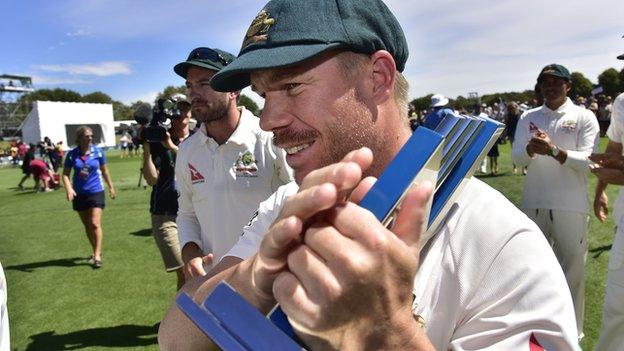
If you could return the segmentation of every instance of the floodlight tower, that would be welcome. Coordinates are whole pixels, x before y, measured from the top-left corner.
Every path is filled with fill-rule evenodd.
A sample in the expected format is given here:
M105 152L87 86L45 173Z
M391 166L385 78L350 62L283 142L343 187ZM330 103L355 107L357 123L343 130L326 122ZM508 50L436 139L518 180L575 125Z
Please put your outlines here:
M25 103L19 99L22 94L33 92L32 81L31 77L4 74L0 76L0 136L9 135L13 136L18 132L22 123L26 116L27 106L21 106Z

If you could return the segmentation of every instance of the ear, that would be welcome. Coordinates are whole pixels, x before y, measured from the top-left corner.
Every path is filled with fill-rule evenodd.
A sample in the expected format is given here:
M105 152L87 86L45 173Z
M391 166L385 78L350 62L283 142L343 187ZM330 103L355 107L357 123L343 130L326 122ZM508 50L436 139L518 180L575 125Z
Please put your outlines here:
M236 103L237 102L241 92L240 90L233 92L229 92L227 93L230 100L232 100Z
M390 53L384 50L374 52L370 57L372 66L373 82L373 96L375 103L379 105L394 97L394 87L397 73L395 61Z

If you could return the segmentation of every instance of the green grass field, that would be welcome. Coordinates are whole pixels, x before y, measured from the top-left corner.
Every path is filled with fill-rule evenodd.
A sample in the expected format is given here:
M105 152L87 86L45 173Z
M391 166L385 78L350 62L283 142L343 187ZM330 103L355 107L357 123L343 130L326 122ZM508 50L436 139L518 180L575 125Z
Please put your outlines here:
M104 239L103 268L95 271L87 264L90 248L78 217L64 197L64 191L36 194L31 191L20 191L15 188L22 174L19 169L8 168L0 169L0 259L4 267L8 283L12 350L118 349L155 350L157 346L156 340L157 324L175 294L175 276L164 272L162 261L151 236L148 208L149 190L138 186L140 158L120 159L112 151L109 155L109 165L118 193L116 201L108 199L103 218ZM612 222L601 224L592 217L590 228L590 251L587 262L587 293L584 350L593 350L599 332L607 264L614 226ZM514 203L519 204L523 179L522 175L512 175L508 144L500 146L501 156L499 160L501 175L481 178L505 194ZM610 187L609 192L611 202L617 196L615 187ZM28 180L25 186L32 187L32 180ZM592 178L591 191L595 183Z

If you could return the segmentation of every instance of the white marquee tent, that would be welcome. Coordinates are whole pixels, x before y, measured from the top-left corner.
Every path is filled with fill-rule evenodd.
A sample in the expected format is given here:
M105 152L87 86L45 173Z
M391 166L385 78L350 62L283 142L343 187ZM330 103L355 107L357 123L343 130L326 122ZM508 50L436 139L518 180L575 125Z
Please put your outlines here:
M92 128L94 135L94 143L101 147L114 147L116 143L113 118L112 104L101 104L66 102L37 101L33 103L33 108L22 125L22 139L27 143L37 143L47 136L55 143L63 140L65 150L75 145L75 132L78 127L86 125Z

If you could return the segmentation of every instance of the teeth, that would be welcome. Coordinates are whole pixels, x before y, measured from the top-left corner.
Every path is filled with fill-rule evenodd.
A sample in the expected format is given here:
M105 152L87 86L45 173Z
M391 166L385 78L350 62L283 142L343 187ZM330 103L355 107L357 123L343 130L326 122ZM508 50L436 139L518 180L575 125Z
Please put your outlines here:
M288 148L285 149L286 153L290 155L293 154L294 154L308 147L311 144L303 144L301 145Z

